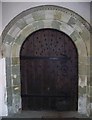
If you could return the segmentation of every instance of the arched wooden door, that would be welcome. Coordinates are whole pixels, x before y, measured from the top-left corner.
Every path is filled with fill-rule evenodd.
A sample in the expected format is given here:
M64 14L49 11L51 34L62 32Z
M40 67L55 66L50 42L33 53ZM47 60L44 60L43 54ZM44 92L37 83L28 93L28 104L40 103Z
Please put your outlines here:
M20 60L21 80L21 89L22 105L22 109L25 110L58 110L62 111L67 110L77 110L78 100L78 55L77 50L75 46L70 37L69 37L64 33L54 29L42 29L35 32L26 38L26 39L21 48L20 55Z

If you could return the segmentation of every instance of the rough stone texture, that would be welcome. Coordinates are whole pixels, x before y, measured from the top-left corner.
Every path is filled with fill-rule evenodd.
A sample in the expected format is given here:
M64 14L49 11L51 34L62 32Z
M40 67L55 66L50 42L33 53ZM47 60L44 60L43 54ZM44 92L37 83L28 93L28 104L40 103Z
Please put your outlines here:
M20 51L19 53L20 49L20 45L19 45L16 43L14 43L11 50L12 57L19 57Z
M40 10L42 11L37 11L32 13L32 15L35 21L38 21L46 19L45 18L45 14L44 10Z
M22 29L28 24L26 22L23 18L21 19L20 20L16 22L16 25L21 29Z
M14 25L9 31L8 33L11 37L16 38L21 29L16 25Z
M21 100L20 93L21 95L20 88L20 65L19 61L20 49L22 44L27 36L33 32L40 29L45 28L51 28L59 30L65 33L71 37L75 44L77 48L79 57L78 60L79 60L78 64L79 68L79 91L78 108L78 112L90 116L92 115L92 100L91 102L92 96L92 87L89 85L91 84L89 79L91 79L92 77L89 77L91 72L90 68L89 69L88 65L90 66L90 30L89 32L90 25L83 19L80 16L73 12L66 9L54 6L44 6L40 7L37 7L33 9L29 9L28 11L22 12L19 17L11 21L12 25L8 25L8 28L3 31L3 43L5 46L5 50L3 50L4 57L9 57L9 59L6 64L7 67L9 63L10 64L7 68L6 74L7 80L11 84L7 83L7 86L8 96L7 98L9 99L7 102L9 113L14 113L18 112L21 107ZM11 72L8 73L8 69L10 71L11 69ZM8 103L8 101L10 100L12 102ZM9 91L8 89L12 88ZM9 52L10 54L7 53ZM11 61L12 59L12 63ZM90 100L89 98L90 96Z
M14 40L14 39L11 35L7 34L5 37L4 42L7 44L11 44Z

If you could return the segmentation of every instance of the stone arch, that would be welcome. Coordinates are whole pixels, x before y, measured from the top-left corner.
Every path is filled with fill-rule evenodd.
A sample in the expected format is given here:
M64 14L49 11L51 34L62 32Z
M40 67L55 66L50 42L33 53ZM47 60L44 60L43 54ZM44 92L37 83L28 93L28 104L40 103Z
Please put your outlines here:
M90 55L90 26L84 19L74 12L68 9L62 7L50 5L43 5L45 6L40 6L29 9L21 13L17 16L7 25L2 34L2 54L6 61L6 71L7 91L7 104L9 113L14 113L18 112L21 107L21 103L20 88L21 88L20 81L20 62L19 57L20 49L22 44L25 40L27 36L33 32L44 28L51 28L56 29L65 33L69 36L71 37L77 48L78 52L79 62L78 60L79 72L79 91L78 96L79 94L78 105L78 112L83 114L88 115L90 114L90 101L88 97L89 94L90 96L90 89L89 91L90 84L87 83L91 80L89 80L90 70L90 59L89 61ZM83 103L83 99L85 99L84 101Z

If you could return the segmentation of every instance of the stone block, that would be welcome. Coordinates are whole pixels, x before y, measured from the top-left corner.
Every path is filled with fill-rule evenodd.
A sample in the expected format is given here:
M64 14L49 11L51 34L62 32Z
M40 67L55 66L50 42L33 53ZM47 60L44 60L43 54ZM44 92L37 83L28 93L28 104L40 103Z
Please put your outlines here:
M11 57L11 49L12 49L11 45L5 44L3 50L3 57L9 57L7 58Z
M60 30L60 27L61 23L60 22L52 21L51 25L53 29L54 28Z
M24 35L20 33L20 34L16 39L15 43L19 45L23 45L22 44L25 39L25 36Z
M13 58L14 57L19 57L20 53L20 48L21 46L15 43L16 44L13 44L11 52Z
M20 75L12 75L13 82L13 86L19 86L20 84Z
M79 74L82 75L87 75L87 65L83 64L85 65L81 64L79 64Z
M20 61L20 58L18 57L13 57L12 60L12 65L14 66L19 65Z
M69 19L70 21L71 15L64 12L60 13L62 14L61 17L61 21L65 22L63 23L68 23Z
M8 34L14 38L16 39L16 38L21 30L17 25L13 25L11 29L9 30Z
M71 26L75 25L77 21L75 18L71 17L68 22L67 24Z
M35 28L33 27L33 24L28 25L26 28L23 29L21 32L20 36L21 38L19 38L21 43L22 38L23 38L24 41L28 35L30 35L31 33L35 31ZM22 36L22 37L21 36Z
M42 21L37 21L32 24L36 31L37 30L43 28L44 28L44 22Z
M9 44L9 45L13 43L15 39L13 38L15 37L10 36L12 35L7 34L4 39L4 43Z
M83 87L79 86L79 96L83 96L83 94L86 94L86 86Z
M52 10L45 10L45 20L54 20L54 11Z
M18 20L16 23L17 26L21 29L22 29L27 26L27 25L26 21L22 18L23 19Z
M59 20L60 22L62 14L61 11L55 11L54 14L54 20Z
M7 105L10 106L12 105L12 87L7 87Z
M83 87L87 86L87 75L79 75L79 86L83 88Z
M72 38L70 35L73 33L74 29L70 26L67 24L63 22L61 22L60 29L60 30L64 32Z
M12 66L12 76L13 76L16 75L14 76L20 75L20 66L18 65L16 66Z
M75 39L72 41L80 40L81 38L81 37L78 32L79 31L75 31L75 29L70 36Z
M78 52L80 58L82 56L87 57L87 50L85 45L85 41L84 43L82 39L75 41L75 42ZM77 36L76 35L76 37L77 37ZM78 41L78 42L77 43L77 41Z
M26 22L28 24L32 24L30 23L34 22L34 19L32 15L33 14L30 14L28 15L23 18Z
M39 11L37 11L32 13L32 17L33 17L35 21L44 20L45 18L45 11L43 10Z

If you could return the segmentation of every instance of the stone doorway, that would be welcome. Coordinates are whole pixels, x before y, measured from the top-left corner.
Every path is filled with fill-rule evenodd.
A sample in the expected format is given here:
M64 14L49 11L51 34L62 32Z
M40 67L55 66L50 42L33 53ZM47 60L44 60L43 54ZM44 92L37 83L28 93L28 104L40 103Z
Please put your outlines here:
M78 69L79 67L78 74L78 112L82 114L89 115L90 115L91 109L91 97L92 97L91 93L91 89L92 87L90 83L90 80L92 77L90 73L92 72L90 69L91 64L90 59L90 28L91 28L90 24L86 22L83 18L74 12L68 9L57 6L50 5L46 5L44 6L39 6L25 11L20 14L9 23L3 32L2 37L2 57L5 58L6 64L6 76L7 88L6 86L7 94L7 104L5 101L5 105L6 103L8 107L8 113L10 114L17 113L22 108L21 103L21 90L20 71L20 50L23 43L28 36L32 33L36 31L41 29L48 28L55 29L65 33L66 34L71 38L75 45L78 51Z

